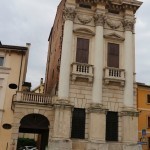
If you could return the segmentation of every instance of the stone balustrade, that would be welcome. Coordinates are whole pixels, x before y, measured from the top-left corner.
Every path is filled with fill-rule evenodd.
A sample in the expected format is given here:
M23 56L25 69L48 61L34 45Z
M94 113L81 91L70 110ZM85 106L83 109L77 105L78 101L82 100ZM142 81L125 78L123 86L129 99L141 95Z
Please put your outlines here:
M19 102L28 103L43 104L51 104L52 102L52 97L49 95L42 94L29 92L22 92L18 91L16 95L14 95L13 100L13 102Z
M79 63L75 62L77 63L72 63L72 74L71 72L72 76L72 80L76 80L78 78L86 78L90 81L88 82L91 82L93 81L93 77L94 73L93 74L94 70L93 65L81 63Z
M124 86L125 80L125 70L123 69L108 67L107 66L104 70L104 79L106 84L107 84L111 81L116 82L120 82L122 86Z

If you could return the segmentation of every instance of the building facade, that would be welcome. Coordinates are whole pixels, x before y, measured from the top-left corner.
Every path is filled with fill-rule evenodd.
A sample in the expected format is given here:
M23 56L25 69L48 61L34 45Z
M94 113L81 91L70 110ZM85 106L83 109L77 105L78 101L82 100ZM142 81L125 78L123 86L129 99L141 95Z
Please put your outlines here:
M0 47L0 150L9 149L10 149L11 133L12 129L11 129L13 122L13 112L11 106L12 102L12 98L14 94L15 94L17 90L21 90L22 84L25 79L27 67L29 48L30 44L27 44L26 47L19 46L3 45L1 42Z
M139 142L141 142L143 145L143 150L149 150L150 148L150 86L143 84L138 83L137 94L137 103L138 111L140 112L139 117L138 123L139 127L138 126Z
M45 150L46 147L51 150L138 150L139 146L137 145L138 139L138 115L136 99L137 94L135 78L135 33L134 29L135 21L135 13L142 3L135 0L81 0L62 0L59 5L53 27L49 37L49 46L47 60L45 83L45 94L38 95L31 93L17 92L16 96L13 100L14 116L14 124L13 128L11 146L15 149L17 145L18 134L22 132L30 132L39 133L41 137L41 146L40 150Z

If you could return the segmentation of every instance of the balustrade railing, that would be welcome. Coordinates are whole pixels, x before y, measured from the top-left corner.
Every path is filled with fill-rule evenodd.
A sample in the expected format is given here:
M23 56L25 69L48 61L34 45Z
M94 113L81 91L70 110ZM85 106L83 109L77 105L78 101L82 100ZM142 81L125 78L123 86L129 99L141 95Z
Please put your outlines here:
M20 102L29 103L44 104L48 104L52 103L52 97L48 95L41 94L29 92L17 92L17 94L13 97L13 101Z
M108 79L112 80L110 79L115 80L118 82L121 81L125 81L125 70L124 69L114 68L108 67L104 69L104 78L107 79Z
M72 76L74 81L77 77L87 78L91 81L93 78L93 74L94 68L93 70L93 65L86 64L82 63L76 63L78 62L72 64Z

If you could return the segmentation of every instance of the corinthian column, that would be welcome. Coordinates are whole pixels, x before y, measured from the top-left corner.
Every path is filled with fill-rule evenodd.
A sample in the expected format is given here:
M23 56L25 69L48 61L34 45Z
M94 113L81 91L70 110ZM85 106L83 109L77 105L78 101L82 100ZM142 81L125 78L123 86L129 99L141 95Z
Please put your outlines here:
M105 131L106 123L105 125L106 119L106 110L105 110L101 107L102 103L102 87L103 69L103 32L104 18L104 14L98 14L95 16L96 32L95 38L95 42L94 65L94 78L92 98L92 104L90 108L89 109L89 140L92 141L100 141L104 142L105 140Z
M130 108L134 107L133 106L133 99L134 101L133 90L134 74L134 63L136 62L133 62L134 57L133 42L134 44L133 37L133 33L135 20L133 19L125 19L124 23L125 33L124 51L125 53L125 73L126 81L124 95L124 103L125 107Z
M67 8L65 8L64 13L65 22L64 26L63 37L62 48L61 59L60 74L59 79L59 83L58 98L64 100L68 100L69 94L69 89L70 73L70 58L72 46L73 26L73 20L75 16L75 12L73 8L71 7Z
M103 79L102 81L103 75L103 47L104 49L103 44L104 44L103 37L103 32L104 18L104 14L97 14L95 17L96 30L95 41L95 46L94 63L94 80L93 87L92 98L92 102L96 104L101 104L102 102L102 83Z

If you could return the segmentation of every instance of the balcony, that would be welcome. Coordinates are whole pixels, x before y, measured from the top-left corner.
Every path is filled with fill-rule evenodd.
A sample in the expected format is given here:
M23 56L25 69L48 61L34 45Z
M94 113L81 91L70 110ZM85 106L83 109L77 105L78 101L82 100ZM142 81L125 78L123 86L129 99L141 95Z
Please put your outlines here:
M121 84L121 86L124 86L125 84L125 70L123 69L116 68L106 67L104 70L104 80L105 84L109 84L111 82L117 82Z
M22 92L18 91L13 97L13 103L12 107L14 104L15 103L23 103L34 104L38 104L45 105L52 104L52 97L48 95L41 94L29 92Z
M94 70L93 65L86 64L80 63L76 63L78 62L72 64L72 71L71 76L72 74L72 79L73 81L77 80L77 78L89 79L87 80L90 82L94 81L93 80L93 78L94 72L93 74Z

